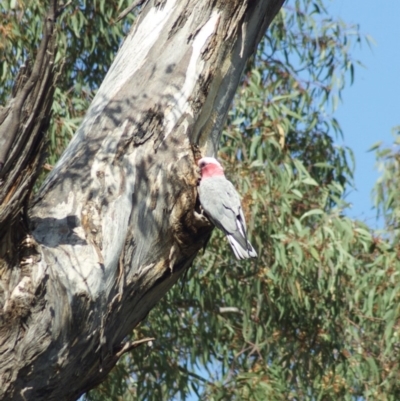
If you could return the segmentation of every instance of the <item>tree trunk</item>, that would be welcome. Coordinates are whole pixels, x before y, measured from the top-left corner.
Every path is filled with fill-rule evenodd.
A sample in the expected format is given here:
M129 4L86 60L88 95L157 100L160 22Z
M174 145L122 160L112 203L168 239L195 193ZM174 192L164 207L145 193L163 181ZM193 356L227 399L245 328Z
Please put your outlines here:
M63 156L48 177L30 208L27 232L18 248L18 258L2 258L0 299L2 311L0 318L0 395L6 400L73 400L103 380L122 354L136 345L123 341L189 266L210 235L213 226L198 212L196 159L203 155L212 155L216 153L222 126L245 65L284 0L190 0L152 0L144 6L138 19L119 51L84 120Z

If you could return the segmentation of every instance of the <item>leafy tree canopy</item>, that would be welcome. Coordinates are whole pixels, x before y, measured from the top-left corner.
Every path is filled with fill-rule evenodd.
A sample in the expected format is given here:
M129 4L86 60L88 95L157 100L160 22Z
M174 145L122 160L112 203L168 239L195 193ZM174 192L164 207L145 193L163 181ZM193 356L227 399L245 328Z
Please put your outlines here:
M259 251L259 259L246 262L235 260L222 234L215 232L205 254L198 258L180 287L176 286L132 334L133 338L156 337L155 342L138 348L123 358L103 384L85 396L86 400L135 399L153 400L185 398L191 393L208 400L291 400L369 399L400 400L399 373L400 321L399 242L399 148L377 150L383 174L375 189L376 206L386 219L384 232L375 232L366 225L345 216L344 190L352 185L353 160L351 150L337 146L335 141L342 133L339 124L332 115L345 84L353 81L355 61L351 57L352 45L363 40L358 28L330 18L324 0L292 0L287 2L264 37L236 95L225 129L219 156L242 196L252 242ZM117 16L131 1L75 1L66 8L59 21L58 61L63 67L53 106L53 122L48 134L50 146L49 163L54 163L75 131L134 17L132 13L122 22L116 22ZM3 103L9 98L14 78L21 64L34 55L40 37L45 5L42 1L7 1L0 4L0 78L0 98Z

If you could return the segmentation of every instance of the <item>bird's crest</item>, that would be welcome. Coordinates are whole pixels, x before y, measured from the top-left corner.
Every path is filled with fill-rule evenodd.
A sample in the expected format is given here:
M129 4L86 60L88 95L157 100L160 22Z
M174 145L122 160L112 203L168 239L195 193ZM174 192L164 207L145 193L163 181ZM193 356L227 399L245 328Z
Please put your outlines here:
M211 157L203 157L197 163L201 170L202 179L203 178L218 177L224 176L223 168L222 166L215 158Z

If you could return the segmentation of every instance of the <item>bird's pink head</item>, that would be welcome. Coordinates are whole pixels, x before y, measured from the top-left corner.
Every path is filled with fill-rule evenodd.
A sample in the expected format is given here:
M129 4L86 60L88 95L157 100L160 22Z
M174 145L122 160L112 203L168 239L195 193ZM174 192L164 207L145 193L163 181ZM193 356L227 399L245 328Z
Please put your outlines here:
M211 157L202 157L198 162L198 166L200 167L201 171L202 179L204 179L214 177L223 177L224 173L223 169L221 165L215 158Z

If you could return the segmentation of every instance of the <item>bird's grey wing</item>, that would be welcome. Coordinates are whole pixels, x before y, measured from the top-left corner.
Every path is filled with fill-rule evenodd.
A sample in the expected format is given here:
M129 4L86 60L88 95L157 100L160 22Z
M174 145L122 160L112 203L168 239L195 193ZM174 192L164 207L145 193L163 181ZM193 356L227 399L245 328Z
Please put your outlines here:
M226 231L231 231L235 229L234 218L233 213L228 211L224 205L227 202L222 199L226 197L224 188L225 184L221 179L214 178L201 181L198 189L200 202L204 210L210 219L217 227Z
M200 201L206 213L216 226L220 228L227 233L234 234L241 234L244 238L246 228L245 224L239 196L232 183L224 178L216 178L205 180L200 182L199 191ZM242 226L238 226L238 215L242 221Z
M239 259L243 259L251 257L256 257L257 253L247 239L246 229L246 225L242 208L239 196L231 182L222 177L201 181L199 187L199 194L200 202L205 212L213 223L227 235L228 240L235 255Z

